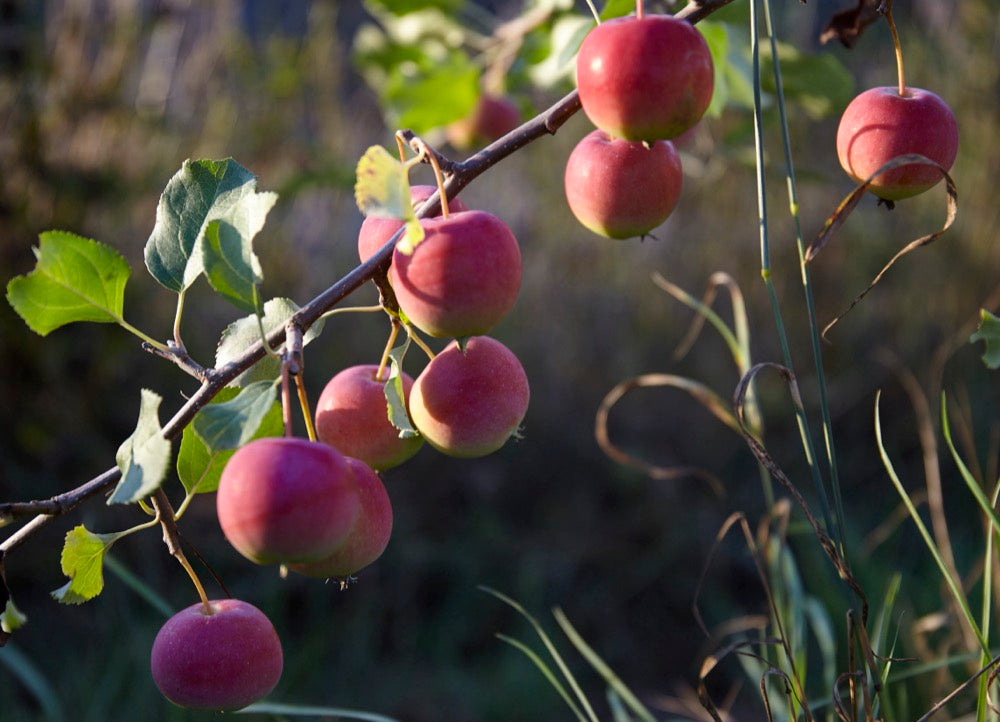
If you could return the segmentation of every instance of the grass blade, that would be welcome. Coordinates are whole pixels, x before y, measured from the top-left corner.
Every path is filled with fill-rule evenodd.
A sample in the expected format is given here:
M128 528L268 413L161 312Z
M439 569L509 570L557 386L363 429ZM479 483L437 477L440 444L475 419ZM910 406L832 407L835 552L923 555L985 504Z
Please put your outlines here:
M535 651L519 640L502 634L497 633L497 638L519 650L532 661L571 709L580 722L588 722L586 718L553 672L538 655Z
M258 702L235 712L235 714L265 714L295 716L320 716L356 720L363 722L400 722L397 719L374 713L349 709L333 707L263 702Z

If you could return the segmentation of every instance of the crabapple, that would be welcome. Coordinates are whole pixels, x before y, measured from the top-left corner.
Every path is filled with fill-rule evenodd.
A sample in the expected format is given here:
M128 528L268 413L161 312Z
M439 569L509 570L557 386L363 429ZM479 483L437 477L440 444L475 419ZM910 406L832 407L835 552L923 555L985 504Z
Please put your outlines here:
M508 98L484 92L480 97L473 111L467 116L448 125L446 129L446 136L449 143L457 149L465 150L495 141L519 126L521 121L521 113L517 106Z
M882 166L895 157L906 154L920 154L938 163L946 170L950 169L957 155L958 133L956 118L947 104L933 92L908 86L902 96L897 87L877 87L861 92L845 109L838 128L836 144L839 161L846 172L858 183L865 181ZM943 177L938 169L925 164L909 164L878 174L868 189L880 198L892 201L914 196L937 184Z
M375 561L385 550L391 534L393 515L389 497L379 476L364 463L356 459L348 458L360 501L360 512L355 523L344 542L332 554L314 563L289 565L292 570L307 576L321 578L342 578L350 576Z
M565 172L565 192L570 209L583 225L596 233L612 238L620 239L644 235L662 223L672 212L680 196L683 175L679 156L671 141L656 141L650 144L610 138L604 130L594 130L582 139L569 156Z
M460 457L483 456L499 449L517 429L527 410L529 399L529 384L523 368L514 353L497 340L482 335L468 339L464 351L454 341L430 361L415 381L410 398L411 419L428 443L445 454Z
M399 465L415 454L423 444L421 437L401 438L399 430L389 421L384 387L385 381L376 378L379 367L373 364L348 367L333 376L323 389L316 406L315 417L316 434L319 440L336 448L346 456L357 458L378 471ZM405 400L408 396L414 380L408 374L401 374Z
M584 39L577 56L576 75L580 101L584 111L593 124L613 137L634 141L650 141L676 137L695 124L702 116L710 104L714 87L714 67L708 45L698 30L688 22L666 15L646 15L641 18L627 17L611 19L593 28Z
M338 547L354 524L360 505L347 461L340 452L328 445L299 438L273 437L254 440L237 450L224 468L219 483L217 497L217 513L224 535L242 555L259 564L305 562L322 558Z
M234 599L222 599L208 602L213 613L208 614L203 603L199 602L175 614L165 623L156 636L151 650L151 672L155 683L163 695L176 704L188 708L226 711L240 709L264 697L275 687L282 673L283 659L281 644L273 625L261 611L249 603Z
M470 336L484 333L496 324L514 305L521 285L521 256L517 240L507 226L495 216L485 211L475 210L453 213L443 217L421 220L426 236L408 255L396 247L389 273L389 278L401 310L414 325L431 336L441 338Z
M358 236L358 254L362 263L376 253L403 224L402 220L388 217L370 216L363 221ZM431 185L416 185L411 187L411 200L415 209L438 190L437 186ZM457 212L467 210L467 206L458 198L448 200L449 210Z

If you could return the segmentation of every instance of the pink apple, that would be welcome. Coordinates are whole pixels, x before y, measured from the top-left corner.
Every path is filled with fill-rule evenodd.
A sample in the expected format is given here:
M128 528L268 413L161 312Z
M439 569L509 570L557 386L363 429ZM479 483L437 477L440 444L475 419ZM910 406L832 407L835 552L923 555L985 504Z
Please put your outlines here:
M245 602L233 599L211 600L212 614L207 614L204 605L200 602L177 613L166 622L155 638L151 653L151 671L153 679L162 694L179 706L195 709L228 711L243 708L267 695L276 685L282 673L283 659L281 644L273 625L259 609Z
M380 249L403 224L401 220L393 218L370 216L363 221L358 236L358 250L360 261L364 262ZM411 187L411 199L415 209L419 209L420 205L438 190L437 186L429 185L416 185ZM458 198L449 200L449 210L454 212L468 210L467 206Z
M521 122L520 110L510 99L492 94L482 94L471 115L452 123L446 128L446 136L450 144L461 151L490 143L502 137L519 126Z
M605 131L595 130L584 137L572 152L567 162L564 179L566 196L570 209L583 225L596 233L612 238L621 239L644 235L660 225L672 212L680 195L682 184L682 169L678 154L670 141L656 141L648 146L644 143L610 139Z
M401 310L416 327L435 338L462 337L486 333L514 306L521 284L521 255L517 241L510 229L497 217L487 212L477 210L452 213L446 218L425 219L421 222L425 230L425 238L407 255L397 247L394 252L389 278Z
M486 455L500 448L518 428L527 410L529 399L529 387L526 375L516 356L500 342L489 337L479 336L468 339L464 353L455 342L451 343L428 364L417 378L412 389L410 401L411 416L415 425L427 442L443 453L459 457L476 457Z
M242 555L259 564L306 562L323 558L339 546L354 524L360 505L347 461L341 453L329 445L298 438L278 437L254 440L242 447L231 457L221 475L217 495L217 513L222 530L228 540Z
M359 460L348 458L348 463L351 467L361 506L360 512L354 526L343 543L331 554L318 562L291 565L292 570L307 576L319 578L346 578L374 562L385 550L391 535L393 516L390 500L382 481L372 469Z
M714 68L708 45L697 29L687 22L665 15L647 15L642 18L626 17L609 20L597 26L585 37L577 57L576 74L580 100L584 111L593 124L615 138L637 141L650 141L676 137L695 124L710 105L714 86Z
M423 444L421 437L400 438L400 431L388 420L387 403L384 388L386 379L376 380L377 364L348 367L333 376L323 390L316 405L315 426L319 440L336 448L346 456L357 458L377 470L384 470L399 465L415 454ZM404 401L408 396L414 381L408 374L402 373Z
M958 153L958 128L954 114L945 102L933 92L909 86L901 97L897 87L876 87L863 92L848 105L840 121L836 143L839 160L845 171L858 183L865 181L882 166L896 156L908 154L920 154L950 169ZM939 170L926 164L910 164L879 174L868 190L881 198L892 201L919 194L941 181L943 177Z

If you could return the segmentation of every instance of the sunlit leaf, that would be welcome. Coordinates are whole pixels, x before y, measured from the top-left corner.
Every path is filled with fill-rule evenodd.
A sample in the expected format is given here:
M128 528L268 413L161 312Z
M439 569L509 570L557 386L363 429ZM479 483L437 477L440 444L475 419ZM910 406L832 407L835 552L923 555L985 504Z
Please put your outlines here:
M61 556L61 567L64 574L70 577L70 581L62 587L52 592L52 596L63 604L79 604L87 601L100 594L103 588L103 562L105 553L119 536L115 534L96 534L87 530L82 524L67 532Z
M453 52L431 64L416 67L412 64L397 66L390 71L382 89L381 99L390 124L395 127L410 129L419 134L445 125L469 114L475 106L480 94L480 79L481 71L464 52Z
M985 349L982 359L988 368L995 369L1000 368L1000 318L982 308L980 314L980 324L978 330L971 335L970 342L985 341Z
M461 8L464 0L369 0L369 4L380 7L396 15L403 15L428 8L436 8L452 12L456 11Z
M219 160L187 160L167 184L158 204L155 225L145 247L146 265L153 277L170 290L181 293L203 272L203 236L209 223L215 220L226 220L247 239L252 239L261 228L268 212L277 198L274 193L258 193L256 176L231 159Z
M109 322L121 322L125 286L131 272L128 263L117 251L99 242L62 231L48 231L39 235L40 245L34 250L37 258L35 269L29 274L13 278L7 285L7 300L33 331L43 336L63 325L78 321Z
M200 410L192 422L195 431L210 453L227 450L235 450L253 438L275 403L278 385L273 381L259 381L245 387L230 401L209 405Z
M407 172L400 160L394 157L382 146L372 146L366 151L357 164L355 191L355 197L358 207L365 216L395 218L408 220L414 217Z
M222 334L216 353L216 367L220 368L242 357L245 352L261 340L260 325L263 325L264 332L268 333L285 323L300 307L289 299L281 297L269 299L263 306L262 324L259 324L255 315L244 317L230 324ZM280 372L280 360L271 356L267 356L231 382L230 386L245 386L256 381L276 379ZM311 326L302 339L307 344L320 334L324 324L322 320Z
M0 631L6 634L9 634L24 626L27 622L27 618L15 605L12 599L8 599L4 609L0 616Z
M166 476L171 454L171 444L163 435L157 411L162 399L157 393L142 388L139 418L134 432L119 448L116 455L116 461L121 473L121 479L109 498L107 504L135 502L149 495L159 487Z
M599 14L602 21L612 18L631 14L635 9L635 0L608 0Z
M211 451L190 425L183 432L176 466L179 479L188 493L205 493L215 491L218 487L219 479L226 463L235 451L228 450ZM261 422L253 438L282 435L284 430L281 406L276 400ZM218 394L213 403L225 403L236 397L238 390L231 388L225 388Z

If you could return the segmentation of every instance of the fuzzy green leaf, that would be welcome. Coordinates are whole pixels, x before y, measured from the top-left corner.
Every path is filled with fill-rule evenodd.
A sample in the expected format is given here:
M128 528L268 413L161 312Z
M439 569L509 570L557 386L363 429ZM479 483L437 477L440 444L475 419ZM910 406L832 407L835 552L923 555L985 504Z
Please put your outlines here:
M77 321L112 322L120 323L122 319L124 289L131 272L128 262L115 250L104 244L63 231L47 231L39 235L40 245L34 250L37 258L36 267L30 274L13 278L7 285L7 300L33 331L43 336L63 325Z
M408 336L404 343L391 350L389 356L391 363L390 375L384 387L387 404L388 418L394 427L399 430L399 437L405 439L417 437L419 433L412 423L407 412L402 375L402 360L409 347L410 339Z
M82 524L67 532L61 556L61 566L63 573L70 577L70 582L51 593L54 598L64 604L79 604L87 601L100 594L103 588L103 562L105 553L119 536L115 534L96 534L87 530Z
M244 387L233 400L209 405L199 411L192 423L195 432L205 445L210 454L221 451L237 449L253 438L275 403L277 392L277 383L273 381L259 381Z
M839 112L849 103L854 94L854 80L850 72L834 54L827 52L804 54L791 44L777 42L782 78L782 85L786 101L800 106L811 118L818 120ZM762 73L762 87L769 93L776 92L773 73L768 66ZM767 44L761 47L761 61L771 63L771 46Z
M205 275L213 289L243 311L253 312L257 309L258 299L257 286L264 280L259 261L252 248L252 239L243 236L237 228L227 221L218 219L208 223L204 234L202 252Z
M27 621L27 617L15 606L13 600L8 598L4 610L0 615L0 630L5 634L10 634L25 625Z
M481 71L464 52L456 51L419 65L405 64L391 69L382 89L382 102L392 127L408 128L419 134L438 128L467 115L473 110L480 94L480 79ZM435 102L426 102L432 97Z
M132 503L148 496L159 488L166 476L171 454L171 442L163 437L158 411L162 398L156 393L142 388L139 418L134 432L119 448L116 455L116 461L121 473L121 479L109 498L107 504Z
M188 494L211 492L217 490L220 477L223 469L235 450L225 450L211 451L197 434L190 424L183 433L177 460L177 474ZM276 400L265 416L253 437L280 436L284 431L281 406ZM228 388L222 390L212 403L224 403L232 400L238 393L236 389Z
M221 337L216 354L216 368L221 367L239 358L250 348L261 340L260 328L255 315L250 315L234 322L227 327ZM288 298L278 297L268 300L263 307L262 324L266 334L285 323L300 307ZM231 386L241 387L257 381L266 380L274 380L280 373L280 360L271 356L267 356L231 382ZM303 340L306 345L317 337L322 330L324 322L319 320L304 335Z
M267 214L277 198L274 193L258 193L256 176L231 159L219 160L187 160L168 183L158 203L155 226L145 246L145 260L148 269L155 279L167 288L179 293L192 284L204 269L202 240L209 223L215 220L225 220L237 229L248 243L262 227Z
M970 342L985 341L985 349L982 359L986 366L991 369L1000 368L1000 318L982 308L980 314L980 325L977 331L971 335Z
M600 18L602 21L617 17L628 15L635 9L635 0L608 0L600 13Z

